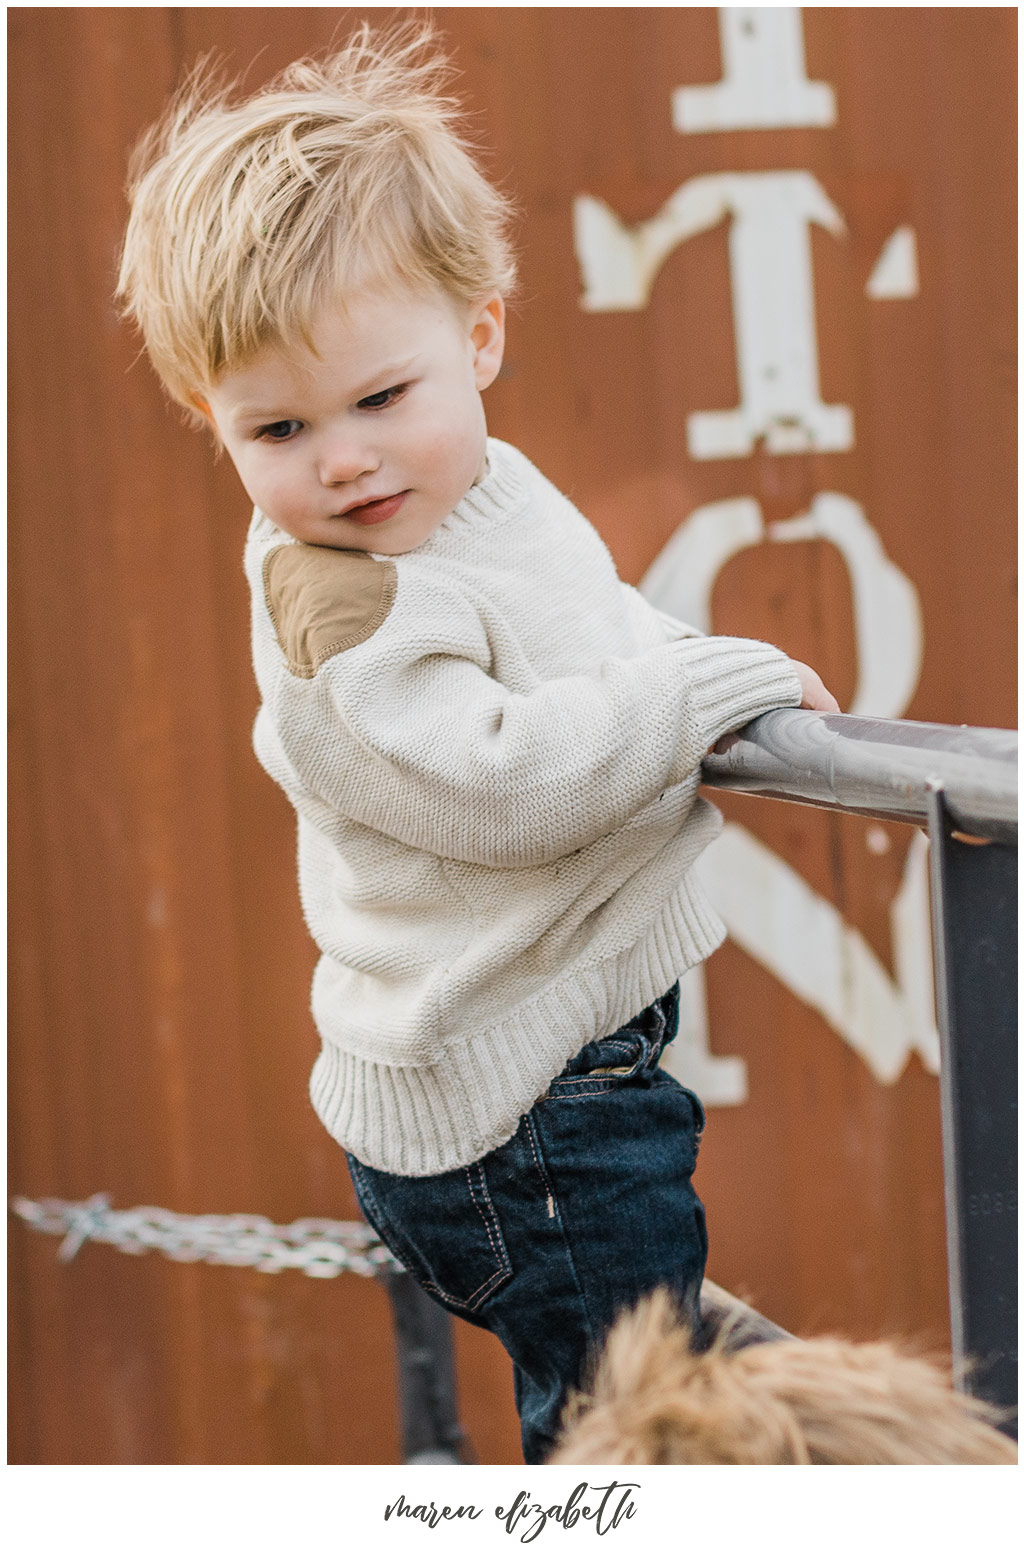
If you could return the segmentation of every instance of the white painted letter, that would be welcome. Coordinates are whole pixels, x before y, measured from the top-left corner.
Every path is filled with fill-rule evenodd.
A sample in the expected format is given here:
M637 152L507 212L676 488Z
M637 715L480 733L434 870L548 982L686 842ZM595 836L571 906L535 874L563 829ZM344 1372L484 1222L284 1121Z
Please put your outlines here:
M903 299L917 296L920 290L917 257L916 235L914 227L903 225L894 230L884 245L866 285L865 295L873 299Z
M848 712L853 715L898 719L908 707L918 683L923 655L923 624L918 594L911 580L888 558L877 534L858 503L843 494L826 492L816 495L808 513L767 526L768 540L783 542L820 538L830 541L841 554L847 567L851 586L858 669L857 684Z
M809 225L815 221L837 235L845 233L844 222L820 185L808 172L721 175L724 197L733 214L728 240L741 404L733 411L697 412L688 419L688 445L693 459L713 459L749 455L761 437L769 453L781 454L813 450L840 451L853 447L853 417L847 405L823 405L819 390L815 311Z
M923 653L923 628L918 594L911 580L888 557L876 532L857 503L842 493L817 494L809 512L765 526L759 504L752 498L738 498L705 505L693 511L672 536L641 582L641 590L656 607L707 632L711 631L711 596L716 575L732 555L761 542L789 542L814 538L825 538L837 548L847 566L851 588L858 671L856 689L848 713L879 718L900 718L917 688Z
M906 996L859 933L828 900L818 894L790 867L740 825L729 822L701 859L700 872L732 938L814 1010L857 1052L880 1083L891 1084L900 1076L911 1048L917 1045L927 1055L928 1035L921 1032L919 1011L911 1010Z
M853 444L853 420L849 406L823 404L820 399L809 223L816 222L838 236L846 232L844 222L818 182L806 171L744 174L709 174L685 182L653 219L628 229L605 203L584 195L574 201L575 244L584 282L583 308L590 311L640 309L646 305L655 276L670 252L685 239L713 227L731 211L729 250L741 404L733 410L698 412L688 419L689 453L698 460L750 455L761 437L769 453L848 450Z
M720 223L730 210L724 180L731 176L713 175L690 179L676 191L654 217L631 228L624 226L606 203L587 195L574 198L574 238L584 286L581 308L588 311L638 310L647 306L653 281L668 255L683 241Z
M830 85L807 81L800 7L719 7L719 23L724 74L719 84L679 88L672 96L673 127L683 133L796 126L823 127L836 123L835 97Z
M914 1047L930 1070L938 1070L938 1045L933 1008L925 836L914 836L902 883L890 910L895 980L841 913L744 828L729 822L705 856L709 892L733 939L828 1021L862 1057L880 1082L894 1082ZM817 494L808 512L766 526L757 500L746 497L706 504L691 512L640 582L643 593L657 608L711 632L711 598L716 577L729 558L754 544L822 537L837 547L849 570L859 673L851 713L896 719L904 713L918 681L923 648L920 606L914 585L888 557L859 505L841 493ZM683 979L679 1038L666 1059L666 1068L713 1105L738 1104L747 1096L741 1060L710 1054L702 970L696 968Z

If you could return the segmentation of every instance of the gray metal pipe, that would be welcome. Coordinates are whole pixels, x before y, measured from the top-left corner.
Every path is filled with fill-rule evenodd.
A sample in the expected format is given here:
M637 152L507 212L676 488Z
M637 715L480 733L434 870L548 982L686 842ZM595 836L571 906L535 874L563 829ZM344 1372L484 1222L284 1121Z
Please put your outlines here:
M1017 732L1009 730L874 719L781 708L757 718L705 759L702 766L703 782L711 787L748 792L869 816L926 825L928 817L928 793L940 787L954 826L967 833L1015 845L1017 838Z

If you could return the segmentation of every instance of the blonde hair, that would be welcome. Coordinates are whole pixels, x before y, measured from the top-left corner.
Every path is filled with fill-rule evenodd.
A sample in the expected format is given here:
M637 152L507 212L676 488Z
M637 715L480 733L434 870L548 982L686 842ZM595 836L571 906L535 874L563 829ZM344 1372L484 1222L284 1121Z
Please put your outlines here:
M566 1410L562 1437L550 1460L554 1464L641 1465L664 1464L925 1464L1010 1463L1016 1461L1016 1444L994 1426L1004 1414L954 1390L944 1372L928 1360L883 1342L857 1343L831 1338L761 1342L732 1350L728 1323L706 1352L696 1352L668 1294L662 1289L614 1326L589 1391L573 1393Z
M458 123L463 110L444 91L452 73L429 24L410 24L377 34L364 22L343 49L321 60L301 59L257 92L239 101L201 64L161 120L143 137L132 159L128 191L131 208L116 291L125 311L138 325L155 369L172 397L186 408L228 368L245 364L267 345L311 344L312 321L323 306L365 287L440 288L464 304L512 289L516 269L508 235L512 203L485 178Z

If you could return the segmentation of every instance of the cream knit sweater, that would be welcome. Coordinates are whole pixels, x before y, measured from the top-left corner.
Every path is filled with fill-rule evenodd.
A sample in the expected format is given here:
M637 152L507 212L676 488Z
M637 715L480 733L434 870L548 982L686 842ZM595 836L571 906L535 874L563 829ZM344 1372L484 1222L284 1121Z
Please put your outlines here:
M311 1100L329 1132L359 1159L379 1169L416 1177L463 1166L508 1139L551 1079L586 1041L613 1031L717 947L724 933L690 869L720 826L719 813L697 795L700 760L716 738L773 707L801 702L794 666L778 649L752 640L703 636L661 615L618 578L608 550L588 522L516 449L491 438L486 475L421 547L394 558L301 545L255 513L245 552L252 597L254 662L262 700L254 735L257 755L297 809L300 898L320 953L311 1004L323 1047L311 1077Z

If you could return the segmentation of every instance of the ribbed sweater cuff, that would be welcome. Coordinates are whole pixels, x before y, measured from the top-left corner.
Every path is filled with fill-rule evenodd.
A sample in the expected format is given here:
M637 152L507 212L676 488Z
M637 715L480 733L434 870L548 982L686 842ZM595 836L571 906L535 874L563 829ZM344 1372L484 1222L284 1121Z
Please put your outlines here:
M772 708L800 706L802 691L793 661L776 647L760 641L720 636L675 640L667 648L672 657L683 662L680 667L705 728L706 743L709 747L725 733L736 730Z

